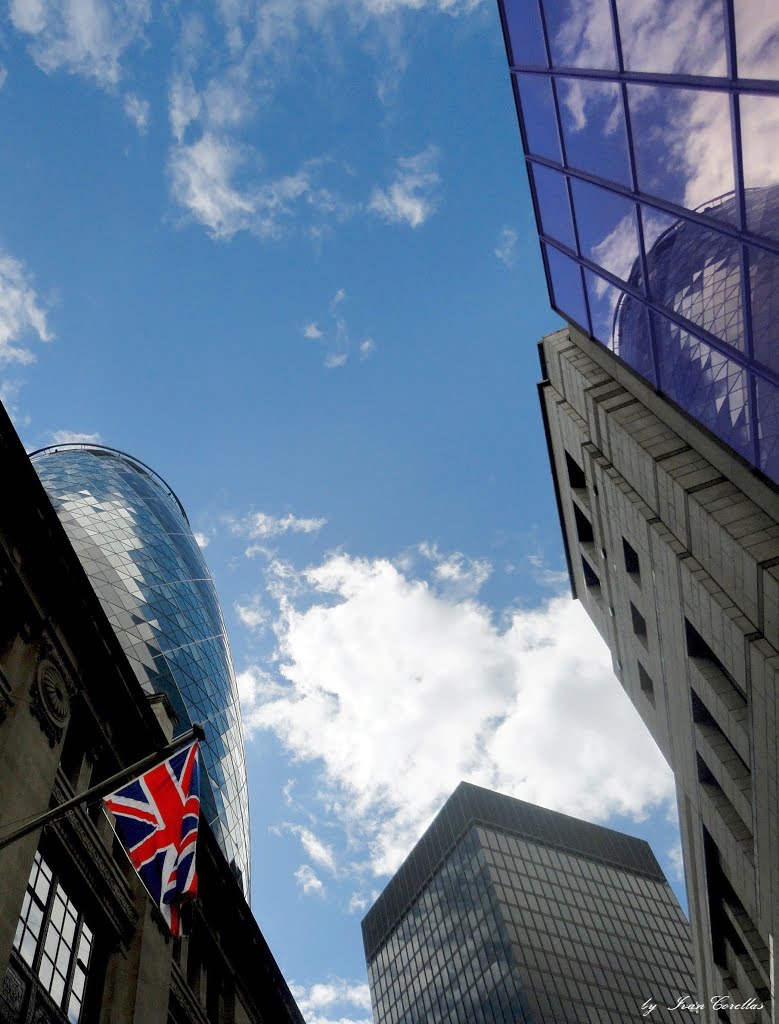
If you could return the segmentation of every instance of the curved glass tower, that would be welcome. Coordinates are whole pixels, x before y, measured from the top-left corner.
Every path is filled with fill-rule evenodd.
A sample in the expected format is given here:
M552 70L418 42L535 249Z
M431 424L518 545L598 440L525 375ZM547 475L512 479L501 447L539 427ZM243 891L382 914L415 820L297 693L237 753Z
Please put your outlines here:
M178 498L160 477L133 457L108 447L81 444L49 447L32 454L31 459L61 521L145 691L166 694L178 717L176 733L185 731L193 720L203 723L207 737L202 747L205 776L201 795L203 811L244 890L249 893L249 823L245 760L237 686L223 620L213 581Z

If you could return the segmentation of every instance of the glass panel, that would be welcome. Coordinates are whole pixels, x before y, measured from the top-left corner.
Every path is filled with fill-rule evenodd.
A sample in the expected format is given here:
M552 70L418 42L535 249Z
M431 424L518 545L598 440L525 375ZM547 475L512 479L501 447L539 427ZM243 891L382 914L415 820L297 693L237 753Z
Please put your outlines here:
M604 279L588 270L584 270L592 325L592 334L607 347L611 348L614 335L614 317L622 292Z
M652 384L656 383L652 346L647 309L642 301L608 284L596 275L587 274L587 284L593 323L597 317L592 304L595 300L599 316L607 320L609 334L602 339L614 352L638 373Z
M652 314L653 323L660 367L660 389L733 448L752 462L752 451L748 404L748 374L746 370L690 333L678 327L666 318L657 314Z
M615 83L561 78L558 82L561 119L568 166L575 167L629 187L631 182L624 114L620 89Z
M50 990L50 994L52 998L57 1004L58 1006L61 1005L65 984L65 980L62 975L55 971L52 980Z
M561 163L562 159L557 130L554 99L550 80L546 75L534 74L516 74L515 78L519 91L523 118L529 152Z
M658 86L628 85L628 94L638 182L640 189L693 210L704 209L712 216L738 225L738 211L734 200L723 201L734 189L730 110L728 97L725 93Z
M779 31L777 31L777 15L776 6L773 0L738 0L734 3L738 75L743 78L776 78L779 65Z
M550 246L543 246L546 253L552 288L552 304L589 332L588 320L584 298L579 264Z
M779 389L773 384L758 377L756 379L756 394L758 426L760 468L775 482L779 482Z
M779 322L779 257L754 247L748 247L748 253L753 343L754 358L779 373L779 344L776 340Z
M634 0L617 0L618 18L623 59L626 70L647 72L726 76L727 68L724 40L723 5L721 0L704 0L698 3L681 3L677 0L653 0L651 4L638 3Z
M553 67L584 67L610 70L617 68L617 63L609 0L587 0L583 3L573 3L569 0L543 0Z
M575 251L576 245L565 176L561 173L547 168L541 165L533 165L532 170L538 201L543 232L555 238Z
M681 219L657 238L647 254L650 293L656 300L739 350L744 348L740 254L740 243L712 229ZM656 221L662 223L663 217L653 215Z
M746 192L746 212L747 226L750 231L779 241L779 155L779 97L741 95L740 102L744 180Z
M48 991L49 989L53 972L53 963L45 955L42 959L39 970L39 977L45 989Z
M533 66L547 67L547 61L540 15L537 0L504 0L504 9L509 38L510 58L511 64L525 64Z
M634 203L620 196L584 182L573 179L572 184L576 220L582 254L613 274L640 287L641 279L638 238Z

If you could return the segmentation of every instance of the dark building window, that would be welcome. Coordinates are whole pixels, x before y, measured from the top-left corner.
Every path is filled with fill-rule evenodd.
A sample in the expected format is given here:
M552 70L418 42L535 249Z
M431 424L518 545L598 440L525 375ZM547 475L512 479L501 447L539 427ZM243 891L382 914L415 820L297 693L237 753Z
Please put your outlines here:
M638 662L638 671L640 687L642 692L654 706L655 701L654 694L654 688L652 680L640 662Z
M685 623L687 650L689 657L697 662L707 676L711 677L712 673L722 681L728 683L731 689L735 691L744 703L746 703L746 694L742 688L728 671L709 646L689 621L685 617Z
M593 543L594 539L594 535L592 526L589 520L574 502L573 507L577 533L578 538L581 543Z
M43 988L57 1005L66 1012L69 1024L77 1024L80 1018L89 963L92 949L93 935L80 913L40 853L36 852L14 939L14 947L35 975Z
M623 538L623 550L625 566L626 571L635 578L636 582L640 582L640 566L639 557L637 553L627 540Z
M642 642L646 644L647 632L646 622L644 618L632 603L630 603L632 625L634 633Z
M588 589L595 591L599 594L601 589L600 580L585 558L581 558L585 583Z
M565 451L565 458L568 477L571 488L575 490L586 490L586 478L583 470L567 451Z

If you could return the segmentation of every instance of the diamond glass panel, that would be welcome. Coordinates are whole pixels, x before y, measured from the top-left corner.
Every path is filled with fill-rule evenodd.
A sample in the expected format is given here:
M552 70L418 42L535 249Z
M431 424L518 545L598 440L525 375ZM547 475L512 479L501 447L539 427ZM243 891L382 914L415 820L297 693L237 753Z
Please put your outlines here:
M192 720L203 723L207 740L201 745L205 772L201 807L245 893L249 894L249 826L245 763L237 686L222 616L211 575L178 501L160 479L123 453L91 446L47 448L33 457L34 465L137 676L146 691L165 693L178 716L177 733L187 731Z

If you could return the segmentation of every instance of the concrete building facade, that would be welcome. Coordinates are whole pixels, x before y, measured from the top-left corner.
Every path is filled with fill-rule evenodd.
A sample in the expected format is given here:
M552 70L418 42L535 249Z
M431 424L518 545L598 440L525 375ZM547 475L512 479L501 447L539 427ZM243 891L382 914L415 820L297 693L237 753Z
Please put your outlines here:
M466 783L461 782L363 920L363 934L375 1024L619 1024L640 1019L653 1003L652 1019L670 1023L678 1018L667 1008L693 989L689 927L647 842Z
M303 1024L303 1018L247 904L241 886L207 822L201 818L198 851L199 896L189 911L190 935L174 941L132 867L99 803L79 808L61 821L0 850L0 1022L13 1024ZM15 827L166 745L175 724L168 698L144 690L4 410L0 406L0 478L9 501L0 502L0 838Z
M696 960L696 987L705 1021L775 1022L774 996L779 918L779 773L777 764L779 668L779 498L775 487L688 415L667 400L604 347L572 327L546 337L541 345L543 379L540 391L572 587L609 646L615 672L675 773L686 881Z

